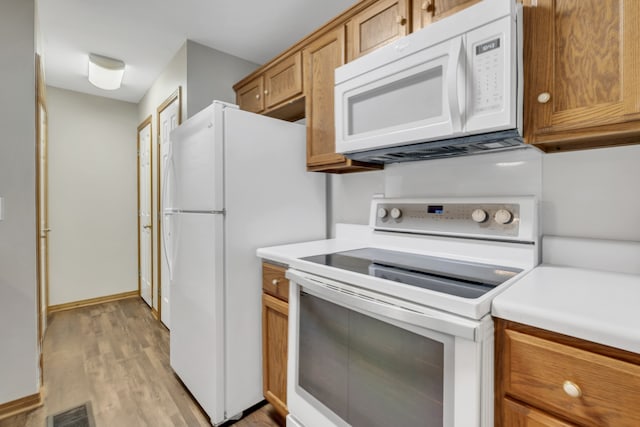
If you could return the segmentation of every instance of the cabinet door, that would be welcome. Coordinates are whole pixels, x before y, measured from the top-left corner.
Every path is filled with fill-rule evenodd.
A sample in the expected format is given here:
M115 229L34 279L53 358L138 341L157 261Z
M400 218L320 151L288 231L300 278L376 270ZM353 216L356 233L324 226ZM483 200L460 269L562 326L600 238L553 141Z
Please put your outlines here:
M269 109L283 102L302 94L302 61L300 51L282 60L272 67L266 70L264 74L264 81L265 107Z
M634 142L640 133L640 44L640 2L632 0L525 0L524 32L525 36L525 134L528 142L537 144L546 151L583 148Z
M287 405L287 393L286 389L287 379L288 312L288 304L267 294L263 294L262 301L263 357L263 393L265 397L283 417L288 414Z
M344 64L345 32L344 27L341 26L327 33L314 41L303 50L307 127L307 166L315 166L346 161L343 156L335 152L334 91L334 70L339 66Z
M413 31L416 31L430 24L472 5L477 3L482 0L413 0Z
M350 61L378 48L409 33L408 10L408 0L381 0L376 2L370 7L361 12L349 21L347 25L348 39L348 45L347 60Z
M518 403L509 399L505 398L502 405L503 411L503 425L511 427L574 427L576 426L557 419L545 413L524 405Z
M256 113L261 113L264 109L264 99L263 95L264 89L264 76L259 76L239 88L236 93L236 101L240 108L244 110Z

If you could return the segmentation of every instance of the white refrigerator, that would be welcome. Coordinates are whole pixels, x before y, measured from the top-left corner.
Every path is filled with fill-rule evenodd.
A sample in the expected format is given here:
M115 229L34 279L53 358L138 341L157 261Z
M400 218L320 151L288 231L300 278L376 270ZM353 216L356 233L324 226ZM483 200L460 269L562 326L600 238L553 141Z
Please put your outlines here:
M261 310L261 264L255 254L257 248L276 244L326 238L325 175L306 171L305 160L306 138L304 126L239 110L235 105L216 101L170 133L170 149L163 198L163 238L170 278L171 329L170 334L170 365L209 416L214 426L235 417L262 400Z

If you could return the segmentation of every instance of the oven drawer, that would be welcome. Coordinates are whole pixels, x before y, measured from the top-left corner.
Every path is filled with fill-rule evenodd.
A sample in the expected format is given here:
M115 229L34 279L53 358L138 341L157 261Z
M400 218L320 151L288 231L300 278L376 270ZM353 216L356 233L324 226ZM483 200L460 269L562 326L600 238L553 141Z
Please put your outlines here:
M640 426L640 366L609 357L512 330L506 329L505 334L505 354L504 391L508 394L528 403L588 426Z
M285 276L286 268L266 263L262 263L263 272L262 276L263 280L262 286L264 292L284 301L288 301L289 293L289 281Z

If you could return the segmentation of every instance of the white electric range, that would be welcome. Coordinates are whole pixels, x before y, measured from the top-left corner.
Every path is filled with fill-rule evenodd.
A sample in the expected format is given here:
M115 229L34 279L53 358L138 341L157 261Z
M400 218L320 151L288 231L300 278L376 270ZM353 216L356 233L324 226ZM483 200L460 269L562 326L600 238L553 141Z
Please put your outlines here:
M421 426L466 427L493 426L493 323L490 316L492 299L539 263L538 207L535 197L496 197L492 198L376 199L372 200L369 226L337 224L335 239L258 249L259 257L289 265L287 276L290 280L287 402L289 411L286 425L307 427L348 426Z

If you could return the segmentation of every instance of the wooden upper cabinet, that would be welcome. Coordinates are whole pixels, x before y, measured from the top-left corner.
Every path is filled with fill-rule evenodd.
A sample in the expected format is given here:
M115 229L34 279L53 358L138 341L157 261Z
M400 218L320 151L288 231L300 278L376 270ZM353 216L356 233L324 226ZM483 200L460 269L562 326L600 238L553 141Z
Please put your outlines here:
M640 2L633 0L525 0L524 40L525 78L525 135L528 141L547 151L586 148L640 142Z
M353 17L347 24L348 41L347 62L357 58L409 33L409 0L379 0Z
M236 92L236 102L242 110L259 113L286 120L297 120L304 117L303 85L302 70L302 52L297 51L269 65L260 73L249 80L241 81L233 87Z
M305 78L305 106L307 121L307 167L343 162L345 158L335 152L334 96L334 72L337 67L344 64L345 32L344 27L341 26L325 34L306 47L303 51Z
M264 84L265 106L266 110L272 108L283 102L290 100L298 96L302 95L302 63L301 52L297 52L282 60L266 70L264 74Z
M263 94L264 90L264 77L261 75L236 89L236 102L242 110L258 113L262 112L264 109L264 98Z
M413 26L413 31L416 31L430 24L472 5L477 3L482 0L413 0L412 4Z

